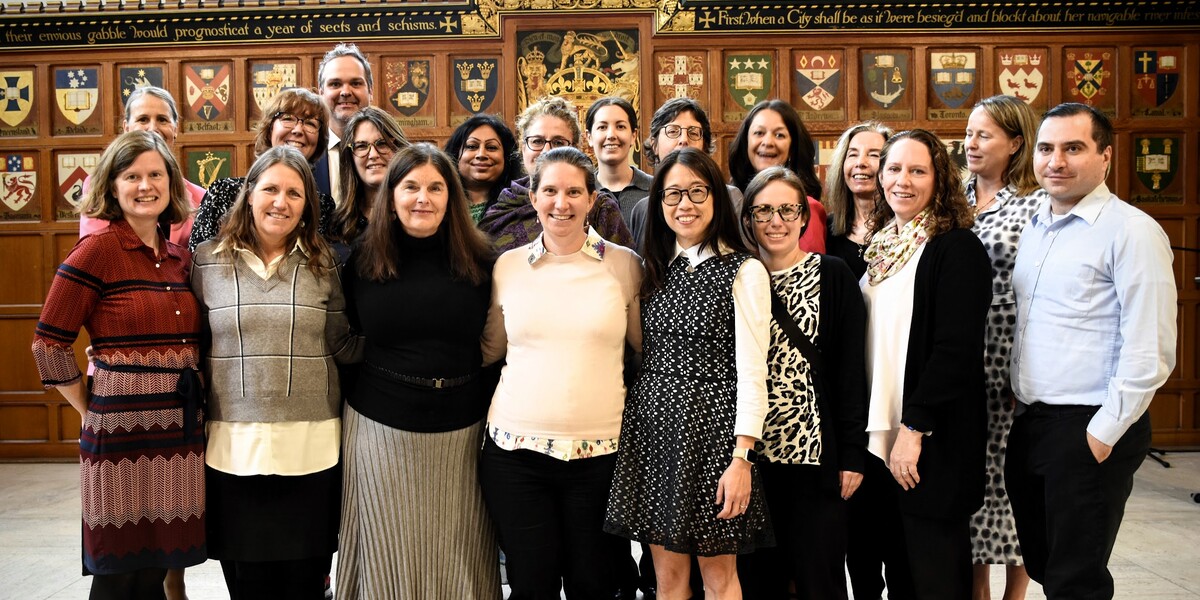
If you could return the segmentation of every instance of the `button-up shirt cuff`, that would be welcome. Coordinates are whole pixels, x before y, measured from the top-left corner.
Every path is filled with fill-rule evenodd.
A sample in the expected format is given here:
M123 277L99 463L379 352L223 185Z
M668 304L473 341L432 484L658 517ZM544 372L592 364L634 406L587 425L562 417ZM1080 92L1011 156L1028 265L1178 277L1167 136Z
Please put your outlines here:
M1124 422L1113 417L1102 407L1092 418L1087 427L1087 432L1100 441L1110 446L1114 446L1132 424L1132 422Z

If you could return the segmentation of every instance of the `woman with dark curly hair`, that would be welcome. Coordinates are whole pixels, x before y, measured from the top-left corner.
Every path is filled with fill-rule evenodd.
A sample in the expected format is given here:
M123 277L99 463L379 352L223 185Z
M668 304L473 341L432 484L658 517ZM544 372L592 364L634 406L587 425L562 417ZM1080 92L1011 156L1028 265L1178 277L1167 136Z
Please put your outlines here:
M871 216L872 234L865 256L869 267L861 285L868 311L866 359L870 389L867 418L868 457L862 486L851 501L850 575L856 597L878 597L880 562L887 566L888 598L924 598L958 600L971 596L970 517L982 503L985 441L984 334L991 295L990 263L983 245L969 229L973 216L962 192L960 177L941 140L929 132L917 129L896 134L882 148L876 207Z

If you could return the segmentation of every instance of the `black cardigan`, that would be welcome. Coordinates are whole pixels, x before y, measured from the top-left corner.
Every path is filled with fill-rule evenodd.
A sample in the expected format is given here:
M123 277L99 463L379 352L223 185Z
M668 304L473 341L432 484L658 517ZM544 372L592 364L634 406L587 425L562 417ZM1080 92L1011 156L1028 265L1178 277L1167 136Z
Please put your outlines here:
M857 281L844 261L834 256L820 255L820 276L818 342L823 371L814 375L818 413L821 418L822 455L820 464L822 486L835 488L840 485L839 471L864 472L867 438L866 428L867 392L865 362L866 307Z
M981 241L968 229L956 229L937 235L927 242L917 268L905 373L902 418L903 424L931 434L923 439L917 467L922 482L900 496L900 509L906 513L935 517L971 515L982 505L985 485L986 403L984 359L986 320L992 294L991 262Z

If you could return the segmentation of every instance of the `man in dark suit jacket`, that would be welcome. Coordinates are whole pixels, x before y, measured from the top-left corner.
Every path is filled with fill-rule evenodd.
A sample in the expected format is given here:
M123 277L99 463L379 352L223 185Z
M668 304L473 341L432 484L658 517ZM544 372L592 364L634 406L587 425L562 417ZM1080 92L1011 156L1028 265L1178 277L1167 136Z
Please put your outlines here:
M371 105L373 82L371 65L363 53L353 44L340 43L325 55L318 68L318 91L330 114L330 130L328 151L314 164L314 175L319 190L340 202L340 156L339 151L345 125L352 115L364 107Z

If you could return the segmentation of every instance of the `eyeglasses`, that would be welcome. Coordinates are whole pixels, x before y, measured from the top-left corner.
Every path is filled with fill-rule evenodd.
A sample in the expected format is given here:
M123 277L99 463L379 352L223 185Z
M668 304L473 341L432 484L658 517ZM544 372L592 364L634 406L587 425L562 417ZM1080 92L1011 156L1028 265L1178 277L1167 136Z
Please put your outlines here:
M373 142L361 141L354 142L350 147L353 154L361 159L368 156L371 148L374 148L379 155L389 155L395 153L396 147L392 141L386 138L379 138Z
M710 190L709 186L698 185L685 190L677 188L667 188L662 191L662 202L667 205L672 206L678 205L683 199L685 195L693 204L700 204L704 202L708 199Z
M783 221L795 221L801 216L801 208L799 204L789 203L775 207L768 205L758 205L751 207L750 211L754 221L761 223L769 223L773 218L774 214L778 213L780 217Z
M549 140L540 136L527 136L525 139L526 146L532 151L542 151L548 145L553 149L568 147L572 145L571 141L565 138L557 137Z
M301 124L304 131L311 134L317 133L321 126L319 121L313 118L303 119L288 113L282 112L278 112L274 114L273 119L289 129L294 129L297 124Z
M696 141L702 140L703 135L703 128L696 126L683 127L675 124L671 124L664 127L663 131L668 138L673 139L677 139L685 130L689 140Z

